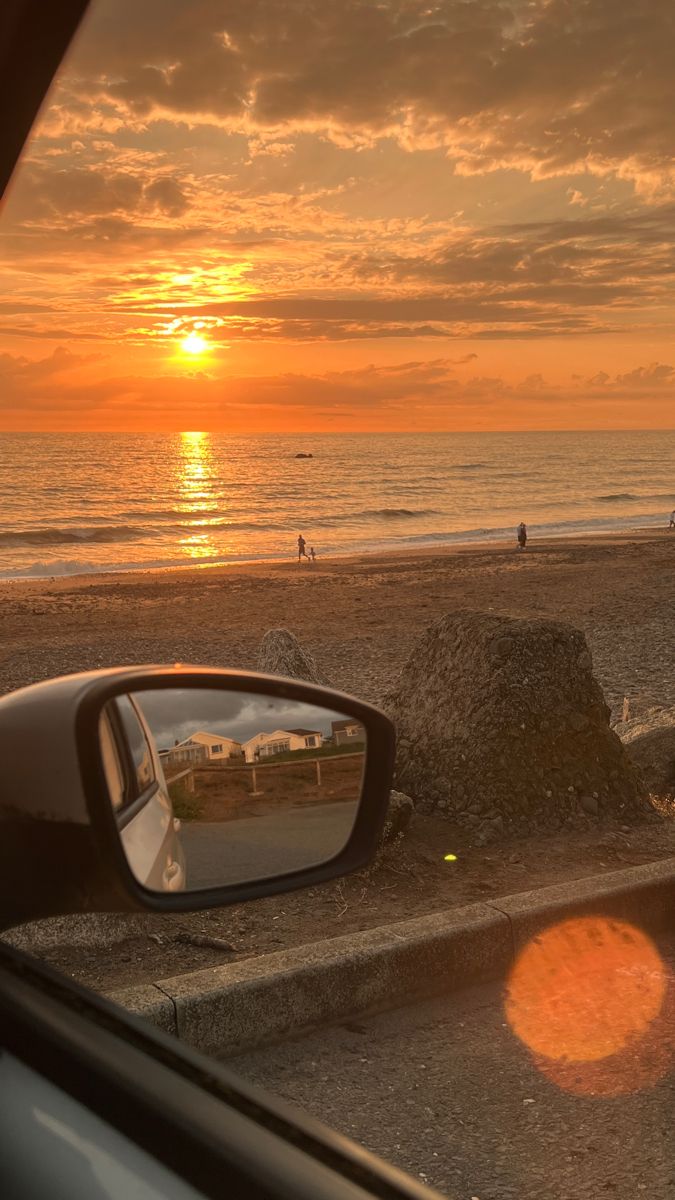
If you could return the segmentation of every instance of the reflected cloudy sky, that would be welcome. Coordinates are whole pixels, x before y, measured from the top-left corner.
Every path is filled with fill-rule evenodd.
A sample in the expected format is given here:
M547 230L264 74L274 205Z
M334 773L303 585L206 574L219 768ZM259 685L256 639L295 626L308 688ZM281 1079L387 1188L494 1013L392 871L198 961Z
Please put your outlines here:
M345 719L345 714L286 699L212 689L176 689L152 690L134 694L134 698L141 708L151 729L159 748L167 748L199 731L213 733L242 742L261 732L272 732L279 729L304 728L330 735L332 721Z

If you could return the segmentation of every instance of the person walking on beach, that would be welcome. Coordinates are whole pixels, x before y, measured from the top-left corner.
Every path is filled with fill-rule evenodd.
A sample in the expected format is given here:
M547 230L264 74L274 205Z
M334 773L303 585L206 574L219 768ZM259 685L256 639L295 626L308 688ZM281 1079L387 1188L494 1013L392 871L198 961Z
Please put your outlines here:
M527 539L527 528L525 523L521 522L517 529L517 538L519 549L523 551L526 547Z
M303 536L300 534L297 539L298 549L298 564L300 563L302 556L309 561L309 556L306 552L306 542Z
M672 530L675 526L675 509L670 513L669 524L669 529Z

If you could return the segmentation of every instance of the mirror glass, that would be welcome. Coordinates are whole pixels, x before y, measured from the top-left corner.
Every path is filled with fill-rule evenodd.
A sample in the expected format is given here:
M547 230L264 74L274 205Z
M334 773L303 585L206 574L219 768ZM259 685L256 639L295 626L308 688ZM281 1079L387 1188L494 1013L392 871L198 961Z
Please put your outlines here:
M354 824L361 793L367 733L354 717L294 700L218 689L166 688L119 696L107 703L100 718L101 752L112 804L126 857L137 880L151 891L201 890L295 872L330 860L344 848Z

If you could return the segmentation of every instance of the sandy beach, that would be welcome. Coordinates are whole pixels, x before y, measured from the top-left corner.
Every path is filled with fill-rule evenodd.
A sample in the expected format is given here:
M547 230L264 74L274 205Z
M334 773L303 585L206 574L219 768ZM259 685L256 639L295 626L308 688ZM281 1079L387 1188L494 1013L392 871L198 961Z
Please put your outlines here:
M15 581L0 583L0 690L7 691L56 674L126 663L181 661L237 668L255 668L259 639L271 627L286 626L302 640L335 686L375 702L391 684L424 628L444 613L464 609L565 619L585 631L593 653L595 672L615 713L627 695L634 715L651 706L675 703L675 610L673 598L675 535L666 531L531 542L523 555L509 545L451 547L415 552L319 560L313 566L288 562Z

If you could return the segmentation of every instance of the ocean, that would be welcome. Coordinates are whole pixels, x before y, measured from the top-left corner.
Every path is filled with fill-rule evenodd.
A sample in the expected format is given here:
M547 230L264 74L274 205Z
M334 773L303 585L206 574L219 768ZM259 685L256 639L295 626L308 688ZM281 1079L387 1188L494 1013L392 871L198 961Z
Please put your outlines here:
M675 502L675 431L631 432L360 434L233 436L205 433L161 434L0 434L0 577L35 577L141 568L294 559L299 532L321 557L497 539L513 541L516 524L526 520L531 538L663 527Z

